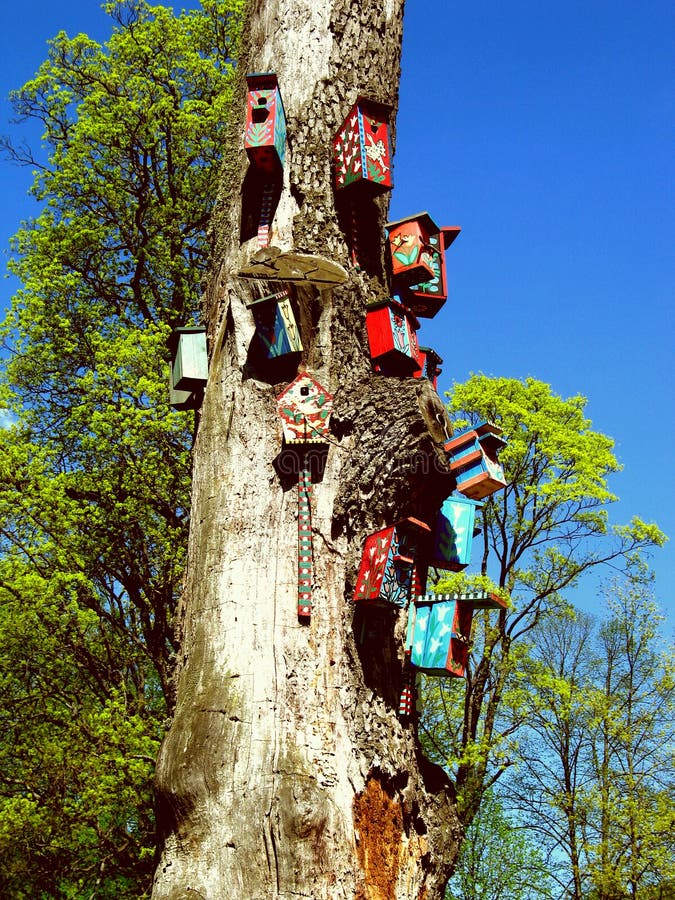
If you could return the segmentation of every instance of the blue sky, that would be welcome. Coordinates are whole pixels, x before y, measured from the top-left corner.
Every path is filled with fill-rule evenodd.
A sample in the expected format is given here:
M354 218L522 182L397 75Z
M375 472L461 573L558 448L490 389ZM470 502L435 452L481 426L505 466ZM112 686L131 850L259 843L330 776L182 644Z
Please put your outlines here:
M611 485L622 501L612 510L613 521L624 522L636 513L675 536L673 441L673 327L675 222L672 160L674 147L672 38L675 33L675 6L663 0L632 4L595 0L556 2L477 0L472 4L430 0L408 0L391 219L427 209L439 225L462 225L462 233L447 253L451 298L434 320L424 320L421 339L445 358L439 391L477 371L500 376L540 378L562 395L585 394L594 427L614 437L623 469ZM29 1L5 5L0 17L0 133L20 134L10 126L6 94L29 78L46 54L46 40L62 28L104 40L110 27L96 0ZM4 248L21 219L35 212L27 192L30 174L0 161L3 204L0 210L0 246ZM652 558L660 604L675 621L675 540ZM9 280L0 285L0 306L6 303L13 289ZM594 605L587 587L583 605Z

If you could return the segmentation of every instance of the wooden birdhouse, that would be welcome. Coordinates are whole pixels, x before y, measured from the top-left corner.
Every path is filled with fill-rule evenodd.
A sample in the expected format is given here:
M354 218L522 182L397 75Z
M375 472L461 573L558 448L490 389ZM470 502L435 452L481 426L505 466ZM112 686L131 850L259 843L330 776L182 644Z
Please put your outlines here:
M437 390L437 380L442 371L440 367L443 362L442 358L431 348L419 346L418 351L418 359L420 368L413 374L417 378L424 377L431 381L435 390Z
M302 351L303 347L288 291L284 290L274 294L263 297L246 304L253 314L257 334L267 358L272 359L291 353Z
M432 675L464 677L469 653L473 612L477 609L505 609L507 605L497 594L490 592L475 592L471 593L438 595L428 594L416 598L409 608L406 648L413 666L424 673Z
M410 606L406 643L412 665L425 674L431 675L464 677L468 658L473 609L470 605L461 603L452 595L440 595L428 594L417 598Z
M365 543L353 598L355 602L364 601L403 607L408 600L413 586L413 570L415 565L419 540L431 531L425 523L413 518L407 518L368 536Z
M478 500L489 496L506 485L503 468L498 459L498 451L508 443L501 437L502 430L497 426L487 421L461 432L445 443L444 448L450 463L450 469L457 481L457 490L467 497Z
M308 372L302 372L277 397L277 404L282 423L284 439L287 444L328 444L329 424L332 407L333 397Z
M475 525L476 510L481 508L480 503L464 497L450 497L445 500L437 517L434 530L432 548L429 564L434 567L460 572L470 564L473 538L477 532Z
M359 96L333 140L333 155L335 171L335 183L337 191L354 184L366 186L373 194L392 189L391 152L389 129L390 106Z
M286 125L284 109L276 75L272 73L258 73L246 75L248 88L245 139L245 147L251 163L263 172L274 172L283 167L285 155Z
M458 227L440 229L425 211L401 220L386 224L391 261L391 268L394 290L405 291L403 301L418 316L431 318L440 310L447 298L444 252L462 229Z
M440 228L437 233L429 234L428 243L434 277L419 284L411 286L406 295L406 302L420 317L433 317L443 305L448 298L447 271L445 257L445 252L457 237L462 229L458 226Z
M397 301L390 299L370 305L366 313L366 325L370 354L375 371L388 375L409 375L419 368L419 352L416 332L419 327L419 323L413 314Z
M202 327L186 327L175 329L169 339L169 347L171 356L170 367L170 404L176 409L193 409L199 407L208 376L208 364L206 340L206 329Z

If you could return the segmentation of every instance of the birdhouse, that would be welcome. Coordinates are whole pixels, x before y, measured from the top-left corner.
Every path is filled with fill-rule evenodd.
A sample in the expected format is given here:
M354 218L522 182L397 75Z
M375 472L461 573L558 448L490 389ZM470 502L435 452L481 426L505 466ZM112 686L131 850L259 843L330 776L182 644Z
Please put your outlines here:
M208 378L208 365L206 339L206 329L202 327L186 327L175 329L169 339L169 347L171 356L170 367L170 404L178 409L186 409L197 408L201 402L201 397Z
M428 594L417 598L410 604L406 645L410 653L410 663L420 671L430 675L464 677L468 658L473 609L470 605L459 602L455 595L440 595Z
M501 436L502 430L497 426L487 421L461 432L445 443L444 448L450 463L450 469L456 479L458 491L467 497L478 500L482 499L506 486L503 468L499 462L497 454L507 443Z
M423 672L430 675L464 677L469 652L473 611L477 609L505 609L507 605L497 594L490 592L475 592L473 593L437 595L429 594L415 598L409 609L406 648L410 655L410 663Z
M443 305L448 298L447 275L445 252L457 237L462 229L458 226L440 228L438 232L429 235L428 244L434 277L419 284L411 286L406 294L406 302L420 317L433 317Z
M371 359L375 370L389 375L409 375L419 368L417 336L416 332L419 327L419 323L413 314L397 301L391 299L369 305L366 314L366 325Z
M437 390L437 380L442 371L440 366L443 362L442 358L431 348L419 346L418 351L418 359L420 368L413 374L416 378L424 377L431 381L435 390Z
M282 423L284 438L287 444L328 444L329 422L332 409L333 396L322 387L318 381L306 372L302 372L277 396L277 404Z
M426 211L386 225L390 252L392 277L394 288L405 292L404 302L418 316L431 318L439 311L447 298L444 251L459 234L460 227L439 228Z
M283 105L276 75L272 73L258 73L246 75L248 88L245 139L245 147L251 163L262 171L272 173L283 167L285 155L286 123Z
M355 602L364 601L403 607L408 600L413 584L413 574L420 538L429 533L430 529L425 523L413 518L406 518L367 537L365 543L353 598Z
M431 555L428 563L432 566L453 571L461 571L470 564L473 538L478 531L475 527L475 514L482 504L464 497L450 497L444 501L435 524Z
M288 291L285 290L266 296L248 303L247 307L252 311L258 337L264 349L265 354L268 359L276 358L290 353L302 351L303 347Z
M366 185L371 192L376 193L391 189L393 185L391 174L391 151L389 129L390 106L363 97L359 97L340 128L333 140L333 153L336 189L340 190L350 185Z

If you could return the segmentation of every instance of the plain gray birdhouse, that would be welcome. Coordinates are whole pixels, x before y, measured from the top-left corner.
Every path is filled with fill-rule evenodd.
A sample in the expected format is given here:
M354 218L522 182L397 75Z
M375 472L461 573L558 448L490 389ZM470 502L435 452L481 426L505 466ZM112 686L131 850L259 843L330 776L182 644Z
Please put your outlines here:
M208 363L206 341L206 329L202 327L183 327L174 330L169 340L169 348L171 353L170 374L170 404L178 409L186 409L197 408L201 402L201 397L208 378Z

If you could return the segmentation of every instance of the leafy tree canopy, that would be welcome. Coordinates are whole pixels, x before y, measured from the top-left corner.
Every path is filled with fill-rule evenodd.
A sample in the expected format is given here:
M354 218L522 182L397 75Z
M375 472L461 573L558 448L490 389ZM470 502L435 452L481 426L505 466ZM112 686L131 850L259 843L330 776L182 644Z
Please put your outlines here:
M665 539L658 527L635 518L626 526L610 526L607 508L616 498L608 487L608 477L619 470L611 439L593 430L584 412L586 402L584 397L560 398L544 382L473 375L466 383L454 385L448 408L459 426L487 419L501 426L509 444L500 454L508 486L487 499L482 506L482 536L475 541L481 553L480 575L468 576L460 573L441 578L435 589L441 592L492 587L509 599L509 608L498 613L485 612L474 616L473 646L466 683L445 686L426 678L426 711L423 721L433 756L453 771L461 812L468 825L478 810L483 793L508 768L525 707L519 715L517 673L527 649L528 634L545 618L566 613L565 595L585 573L605 563L628 561L647 549L661 545Z
M21 283L2 330L7 351L0 383L0 401L15 424L0 431L0 623L4 651L0 661L0 690L7 717L0 742L0 884L5 894L19 897L140 896L149 884L153 825L150 792L153 763L166 714L173 702L174 609L182 575L187 537L192 417L168 408L166 340L172 328L197 315L201 280L209 259L207 225L217 194L234 80L234 59L241 18L242 0L205 0L200 10L176 15L168 8L132 0L106 6L114 24L110 39L102 45L85 36L56 35L36 76L11 96L18 119L41 122L43 151L3 143L11 159L34 168L33 194L40 209L15 235L10 267Z

